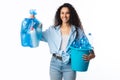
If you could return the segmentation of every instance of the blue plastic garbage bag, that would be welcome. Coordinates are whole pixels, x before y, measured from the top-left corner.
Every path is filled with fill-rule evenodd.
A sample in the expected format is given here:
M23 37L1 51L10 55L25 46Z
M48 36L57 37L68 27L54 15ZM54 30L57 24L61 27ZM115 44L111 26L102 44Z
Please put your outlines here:
M83 37L79 39L75 39L72 44L71 46L75 48L86 49L93 49L93 47L90 43L87 37L85 36L81 36Z
M20 32L21 38L21 45L24 47L31 47L32 48L40 46L39 45L39 41L42 35L42 25L40 21L38 21L35 17L33 18L26 18L22 21L21 26L21 34ZM31 15L35 15L37 14L33 11L32 13L31 9L30 12ZM36 14L34 14L33 13L34 12Z

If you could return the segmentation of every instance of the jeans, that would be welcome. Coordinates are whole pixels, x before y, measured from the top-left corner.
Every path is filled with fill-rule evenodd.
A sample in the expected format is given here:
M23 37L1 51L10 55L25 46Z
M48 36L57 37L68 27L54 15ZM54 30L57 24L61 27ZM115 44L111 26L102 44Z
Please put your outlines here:
M76 78L76 72L71 69L71 64L70 63L66 64L65 64L60 60L52 56L50 64L50 80L63 80L61 79L68 80L75 80Z

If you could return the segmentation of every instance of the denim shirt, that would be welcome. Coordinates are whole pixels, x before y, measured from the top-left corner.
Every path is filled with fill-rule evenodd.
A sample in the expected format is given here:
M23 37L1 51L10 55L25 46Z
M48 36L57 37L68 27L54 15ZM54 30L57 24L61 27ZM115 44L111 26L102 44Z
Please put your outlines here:
M67 44L66 49L65 51L61 51L60 49L62 38L61 32L60 29L60 25L58 26L52 26L47 29L48 30L42 31L42 38L39 40L47 42L49 47L50 51L51 54L55 53L61 55L62 57L63 63L67 64L69 62L70 56L70 48L69 48L72 43L74 40L76 36L76 30L75 26L73 25L71 25L71 29L69 39ZM82 37L84 34L84 32L80 29L78 27L77 29L79 29L78 32L79 37Z

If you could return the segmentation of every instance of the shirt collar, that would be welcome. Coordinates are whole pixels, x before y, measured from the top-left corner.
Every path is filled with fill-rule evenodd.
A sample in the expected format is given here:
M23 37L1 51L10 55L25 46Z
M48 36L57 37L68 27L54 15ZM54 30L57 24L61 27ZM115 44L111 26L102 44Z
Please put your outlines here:
M55 25L55 30L59 30L60 29L60 25L56 26Z
M71 25L71 30L73 33L76 29L74 25ZM56 28L54 29L59 30L60 29L60 25L54 27Z

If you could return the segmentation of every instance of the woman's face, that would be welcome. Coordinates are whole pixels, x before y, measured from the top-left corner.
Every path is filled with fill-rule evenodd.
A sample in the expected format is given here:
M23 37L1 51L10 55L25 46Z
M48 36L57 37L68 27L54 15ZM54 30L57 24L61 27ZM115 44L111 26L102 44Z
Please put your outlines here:
M68 23L70 18L70 12L68 8L67 7L63 7L60 12L60 17L62 21L62 23Z

